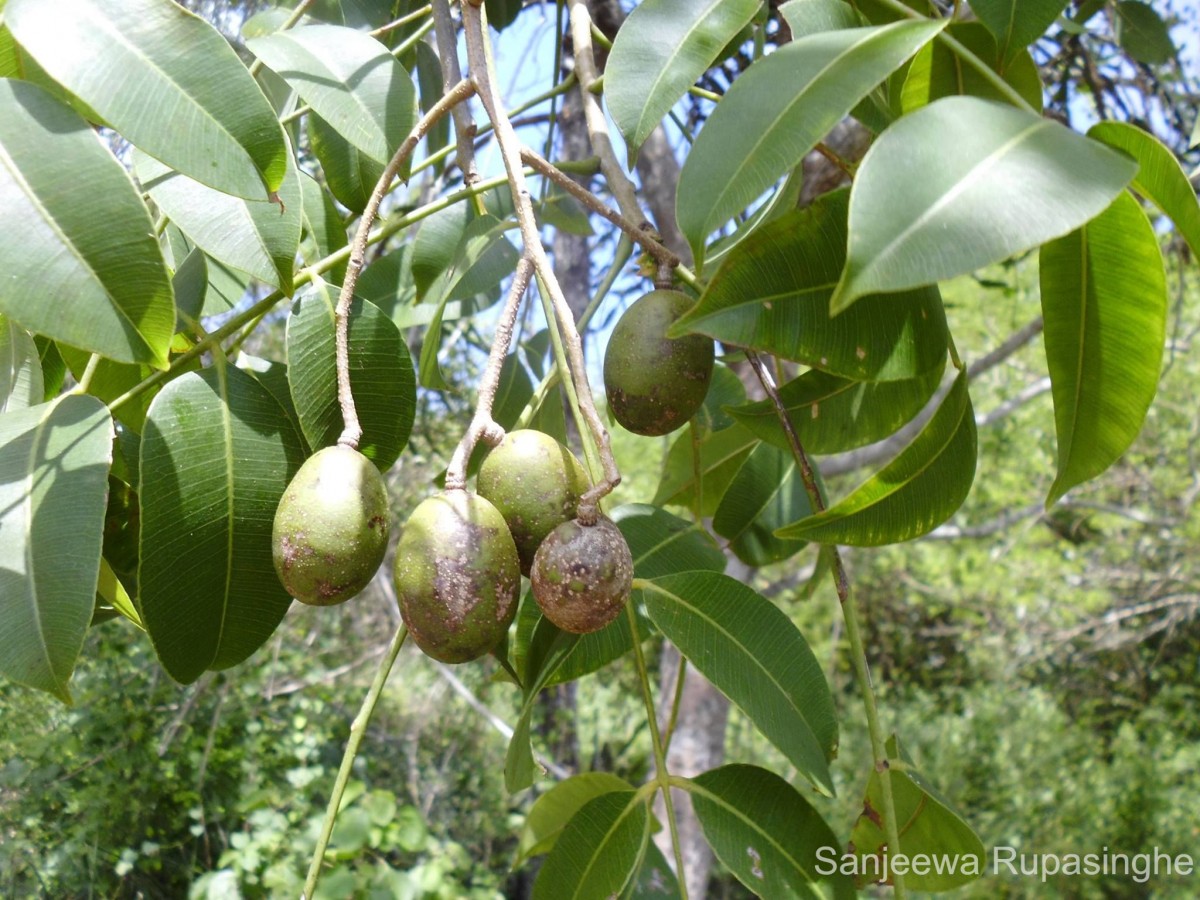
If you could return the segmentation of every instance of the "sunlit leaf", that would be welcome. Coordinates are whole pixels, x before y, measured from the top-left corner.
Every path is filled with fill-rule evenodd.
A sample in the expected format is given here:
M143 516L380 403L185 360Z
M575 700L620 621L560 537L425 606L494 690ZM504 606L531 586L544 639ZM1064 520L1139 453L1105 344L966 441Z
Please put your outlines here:
M329 190L340 203L352 212L361 215L384 169L384 164L375 161L349 143L330 125L314 112L307 115L310 146L319 163Z
M647 0L635 8L617 33L606 69L604 94L609 111L624 136L633 156L660 121L717 58L725 47L753 18L760 6L759 0Z
M1127 158L1048 119L1005 105L973 97L947 97L902 118L880 136L861 162L851 190L847 263L830 305L836 313L864 295L882 291L898 291L965 274L1068 233L1104 210L1134 175L1137 167Z
M134 145L174 169L217 190L248 198L263 199L283 183L290 153L274 111L227 40L208 23L169 0L55 0L10 0L4 11L5 21L18 41L54 79L86 103ZM90 184L94 194L105 190Z
M1040 37L1064 9L1067 0L973 0L971 8L994 36L999 49L999 58L1003 63L1012 60L1028 45Z
M636 871L649 837L649 814L645 800L638 800L633 790L610 792L592 799L580 809L567 825L540 869L533 890L533 900L606 900L621 893Z
M712 516L726 490L747 456L759 441L755 436L738 424L707 436L698 446L698 459L690 428L683 429L669 449L658 488L653 501L655 505L678 505L698 509L701 516Z
M340 214L328 192L307 174L301 173L302 205L302 233L308 242L300 246L301 257L307 265L311 265L347 246L347 233ZM347 268L344 261L324 273L325 280L340 286Z
M682 169L678 186L677 219L699 266L703 262L705 240L711 232L752 203L782 175L794 167L873 88L944 27L945 21L904 21L886 26L816 33L790 43L758 61L736 80L702 129Z
M175 318L171 286L148 212L130 178L84 120L37 86L0 78L0 204L8 224L0 238L0 310L25 329L126 362L144 362L165 369Z
M207 669L225 669L243 661L269 638L292 601L276 576L272 557L271 533L276 506L303 459L300 440L280 405L252 376L234 367L220 364L201 372L186 374L169 383L155 399L148 414L140 452L141 543L138 578L140 610L158 658L173 679L190 684Z
M900 100L902 112L907 113L943 97L957 95L971 95L1009 103L1007 97L972 66L959 57L958 53L939 40L925 45L913 59L905 78ZM998 52L995 39L983 25L976 21L950 24L945 31L996 71L998 75L1036 110L1042 109L1042 86L1037 67L1029 53L1020 48L1010 60L1005 61Z
M971 489L976 465L976 427L964 372L960 374L941 405L917 436L898 455L857 489L824 511L778 530L779 537L869 547L906 541L927 533L957 511Z
M1044 337L1053 393L1058 444L1058 472L1046 502L1051 505L1072 487L1103 472L1124 453L1138 433L1157 388L1163 350L1168 299L1163 262L1156 235L1137 201L1125 192L1106 211L1079 230L1042 248L1040 259L1041 300L1045 324Z
M633 787L622 779L610 773L599 771L580 774L561 782L539 797L529 810L519 841L516 865L529 858L549 852L568 823L579 809L593 798L616 791L628 791Z
M852 6L843 0L791 0L779 6L779 11L792 31L793 39L820 32L852 28L862 24Z
M48 692L70 704L69 683L95 605L113 435L112 421L104 405L90 396L69 395L52 402L0 414L0 672L12 680Z
M837 725L832 696L821 667L800 632L780 609L745 585L725 575L711 572L693 572L663 577L644 583L639 592L655 625L703 675L743 711L763 735L822 793L834 793L828 764L837 747Z
M0 315L0 414L40 404L44 401L44 380L38 348L33 338L25 331L4 315Z

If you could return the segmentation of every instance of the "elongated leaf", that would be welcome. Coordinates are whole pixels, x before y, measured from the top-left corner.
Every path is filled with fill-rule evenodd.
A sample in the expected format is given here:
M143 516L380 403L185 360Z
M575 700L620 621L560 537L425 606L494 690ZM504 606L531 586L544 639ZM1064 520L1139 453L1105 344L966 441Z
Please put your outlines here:
M957 511L968 494L974 478L977 450L975 421L964 372L959 375L940 407L913 441L898 456L856 490L825 511L780 529L777 536L834 544L873 546L906 541L927 533Z
M422 112L427 113L443 95L443 75L440 61L435 50L426 42L418 42L415 48L416 54L416 70L419 101ZM450 117L442 117L430 129L425 139L425 153L427 157L433 155L450 143ZM444 162L434 168L440 174L444 167Z
M566 827L538 873L533 892L534 900L602 900L620 895L638 868L649 836L649 815L645 800L636 800L634 790L612 792L595 798L581 808Z
M1133 125L1119 122L1101 122L1089 129L1088 135L1133 157L1139 163L1138 171L1131 184L1132 188L1149 200L1171 219L1195 255L1200 257L1200 203L1187 177L1174 154L1151 134Z
M580 774L561 782L539 797L529 811L520 837L515 865L519 865L526 859L549 852L575 813L593 798L616 791L629 791L634 787L615 775L599 771Z
M805 546L803 541L786 540L775 536L776 530L797 519L810 515L812 510L792 454L769 444L759 444L750 454L732 481L713 517L713 531L729 540L729 547L739 559L751 566L759 567L788 558Z
M116 362L102 358L95 365L87 393L107 403L112 402L146 378L154 370L144 365ZM148 408L159 388L152 387L117 409L115 417L121 424L137 434L141 433ZM82 377L92 359L92 354L60 343L58 348L62 358L77 381ZM199 369L199 360L194 367Z
M175 317L170 280L154 237L149 213L122 166L111 156L84 120L39 88L21 81L0 80L0 203L9 224L0 240L0 310L26 329L124 362L144 362L165 369Z
M1116 4L1115 26L1118 43L1136 61L1151 65L1162 65L1175 56L1176 50L1165 22L1150 5L1139 0L1122 0Z
M856 894L851 879L837 871L827 876L828 860L817 854L836 850L839 842L827 824L798 791L780 777L762 768L745 765L728 765L704 773L692 779L688 789L700 824L714 853L747 888L760 897L852 897Z
M942 378L943 368L939 367L918 378L901 381L871 383L850 381L812 369L780 387L779 393L793 427L806 451L815 454L840 453L880 440L894 432L916 415L933 395ZM782 449L791 449L772 402L764 400L728 409L736 420L756 436Z
M729 42L752 20L761 5L757 0L647 0L635 8L617 33L605 77L605 98L611 115L626 139L632 160L647 137L696 80L709 68Z
M1163 349L1168 298L1163 263L1155 232L1135 199L1122 193L1109 209L1079 230L1042 248L1040 260L1041 295L1045 327L1044 337L1053 393L1058 450L1058 473L1046 500L1049 506L1072 487L1103 472L1124 453L1138 433L1157 388Z
M936 862L925 873L909 867L904 876L906 886L913 890L934 892L947 891L971 882L985 873L987 858L982 842L946 799L933 789L902 752L894 736L887 743L888 758L893 761L890 777L900 835L900 852L911 860L920 854ZM885 866L884 857L889 854L880 774L872 768L869 776L862 813L854 825L849 842L858 856L854 871L864 876L857 879L859 887L881 881Z
M827 762L836 751L838 736L832 697L821 668L799 631L779 608L740 582L719 573L694 572L663 577L644 584L641 591L649 616L662 633L677 646L681 653L752 720L760 732L822 793L834 793Z
M5 9L5 21L18 41L54 79L86 103L133 144L169 166L217 190L247 198L264 199L283 184L290 152L273 110L226 39L209 24L169 0L61 0L49 4L39 0L10 0ZM102 194L102 189L90 184L88 189Z
M58 395L64 383L66 374L66 366L62 359L57 346L53 341L38 334L34 339L38 349L41 366L44 389L43 400L49 401Z
M706 236L759 197L780 176L797 165L820 139L872 89L944 27L944 21L907 21L884 26L813 34L792 43L761 59L736 80L701 131L680 173L677 209L678 224L691 245L698 266L702 265Z
M686 429L674 441L668 451L661 478L654 500L654 505L673 505L688 506L705 517L713 514L726 490L747 456L758 442L757 438L738 424L705 437L699 446L699 465L697 466L690 429Z
M300 249L301 256L305 263L311 265L348 245L347 234L340 214L328 192L307 174L301 173L302 203L302 233L309 243L303 244ZM325 280L340 286L346 270L344 262L325 272Z
M293 162L289 164L286 176L278 191L279 202L241 199L215 190L178 172L174 172L145 154L136 154L135 174L156 204L191 240L209 255L291 295L293 270L300 239L303 201L298 173Z
M1013 59L1028 45L1037 39L1055 20L1066 5L1066 0L973 0L971 8L994 36L998 46L1000 60L1006 62Z
M779 10L791 30L794 40L814 33L858 27L862 23L852 6L842 0L791 0L780 5Z
M972 97L944 98L899 120L876 141L861 163L851 191L847 263L830 305L836 313L868 293L901 290L964 274L1066 234L1104 210L1137 171L1129 159L1054 122L1023 110Z
M361 214L384 170L385 165L375 161L349 143L316 113L309 113L307 117L310 143L330 191L341 204L354 213Z
M232 366L218 365L199 373L188 373L167 384L152 404L140 445L141 540L138 578L140 611L160 662L175 680L190 684L207 669L225 669L243 661L268 639L292 602L275 574L272 558L271 533L275 510L288 483L302 462L302 444L282 408L252 376Z
M306 103L352 145L379 163L386 164L416 123L416 92L410 77L385 46L370 36L350 28L328 25L309 25L251 40L247 43L251 51L292 86Z
M972 66L961 59L956 52L940 41L934 41L925 45L913 59L905 78L900 100L902 112L907 113L946 96L969 95L1007 102L1007 98ZM1007 61L1000 55L994 38L985 26L977 22L952 23L945 31L991 67L1037 111L1042 109L1042 86L1037 67L1028 51L1020 49Z
M537 697L551 676L574 646L579 637L552 627L535 632L526 650L523 677L524 687L521 711L507 750L504 774L506 789L510 794L525 789L534 782L535 766L530 739L531 720ZM527 593L522 606L533 601Z
M472 217L471 204L460 203L431 215L421 223L414 238L411 253L411 274L419 300L424 298L435 280L453 264L464 236L464 232Z
M104 405L92 397L69 395L53 402L0 414L0 672L15 681L50 693L70 704L68 684L93 613L99 571L108 474L112 458L113 423Z
M44 401L44 382L39 352L33 337L5 316L0 315L0 414L40 404Z
M759 229L731 252L713 276L697 304L670 329L673 336L696 331L734 345L766 351L853 380L885 381L912 378L944 364L947 334L944 313L937 288L927 287L896 294L867 297L837 317L830 317L829 301L845 260L849 193L844 190L828 194L811 206L787 214Z
M648 841L641 866L634 880L623 896L623 900L682 900L682 892L671 866L653 841Z
M350 309L349 348L351 386L363 431L359 450L385 472L392 466L407 443L415 415L416 389L412 362L401 333L383 313L367 301L355 300ZM320 280L297 299L287 326L288 380L305 437L314 449L335 444L344 427L337 396L335 344L336 291Z

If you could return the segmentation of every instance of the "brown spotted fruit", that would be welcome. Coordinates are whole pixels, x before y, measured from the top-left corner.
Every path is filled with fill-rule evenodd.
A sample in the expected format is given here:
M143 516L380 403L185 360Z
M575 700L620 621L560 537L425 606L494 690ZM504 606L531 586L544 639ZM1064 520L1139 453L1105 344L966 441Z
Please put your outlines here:
M501 513L487 499L464 490L450 490L426 499L416 507L405 525L395 556L394 581L402 617L414 641L426 655L446 663L460 663L475 659L491 651L504 637L515 615L521 578L516 546Z
M532 594L546 617L562 630L578 634L594 632L609 624L620 614L630 595L633 575L633 563L629 546L617 526L608 517L600 516L593 525L585 525L576 519L561 524L545 539L535 554L531 576Z
M556 526L574 517L580 497L590 486L586 473L573 453L553 437L535 430L522 429L509 432L484 460L477 476L478 494L490 501L502 513L516 544L522 574L528 575L537 547Z
M341 603L362 591L382 563L388 540L388 501L385 480L372 462L353 448L337 445L322 449L306 460L288 485L278 505L273 526L273 556L276 573L291 596L309 605L326 606Z
M667 337L667 330L693 303L692 297L675 290L655 290L635 301L622 316L612 331L605 354L603 374L609 408L616 420L629 431L646 436L664 435L684 425L703 404L712 376L715 352L713 339L701 335L688 335L675 339Z

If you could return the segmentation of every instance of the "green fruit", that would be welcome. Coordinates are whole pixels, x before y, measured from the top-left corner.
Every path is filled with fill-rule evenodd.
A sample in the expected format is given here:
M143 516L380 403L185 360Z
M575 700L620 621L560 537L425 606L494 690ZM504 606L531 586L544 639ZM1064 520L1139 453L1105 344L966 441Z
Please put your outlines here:
M528 575L536 549L549 533L560 524L574 517L580 496L591 486L586 474L577 458L566 447L550 436L536 430L516 430L508 433L484 460L477 476L477 492L496 506L506 521L517 547L522 574Z
M547 618L562 630L578 634L594 632L607 625L619 615L630 595L633 573L633 561L627 542L617 526L602 515L593 526L585 526L577 519L559 525L539 547L534 559L531 578L533 596Z
M647 294L631 305L614 327L607 346L603 372L609 408L618 422L631 432L651 437L666 434L684 425L703 404L711 380L714 362L714 341L702 335L690 335L676 339L666 337L667 330L693 303L691 298L679 291L657 290Z
M452 490L427 499L416 507L405 526L396 551L394 578L401 614L412 638L426 655L446 663L466 662L486 654L503 639L516 612L520 581L520 571L516 547L502 515L486 498L461 490Z
M276 572L290 595L307 604L325 606L341 603L359 593L367 585L383 561L388 539L388 498L383 476L368 458L348 447L337 445L319 450L303 464L286 489L278 505L273 528L273 555Z

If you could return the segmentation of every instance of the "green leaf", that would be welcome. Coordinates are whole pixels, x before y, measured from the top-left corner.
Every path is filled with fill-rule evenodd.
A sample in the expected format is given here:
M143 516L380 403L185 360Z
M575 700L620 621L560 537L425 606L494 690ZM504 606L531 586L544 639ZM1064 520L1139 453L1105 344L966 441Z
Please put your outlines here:
M768 352L853 380L887 381L911 378L945 364L947 330L940 295L935 287L920 288L897 295L877 295L860 301L861 309L852 308L833 318L828 303L844 264L850 194L842 190L827 194L808 207L787 214L762 227L733 250L712 277L696 305L671 327L672 336L698 331L729 344Z
M523 675L524 687L521 711L507 750L504 774L506 790L511 794L524 789L534 783L535 765L530 740L530 726L536 698L551 676L574 646L579 637L551 627L535 633L527 649ZM532 598L527 595L523 603L529 603Z
M299 416L292 398L286 364L240 352L236 361L237 367L250 374L270 393L286 414L301 442L306 457L314 452L304 436Z
M300 248L301 257L306 264L311 265L348 245L347 234L340 215L330 195L313 178L301 172L302 204L302 234L306 236L310 244L302 244ZM342 284L347 264L343 262L324 273L325 279L337 285Z
M306 103L353 146L377 162L386 164L416 124L416 93L411 78L383 44L363 33L349 28L320 24L301 27L250 40L247 45L255 55L290 84Z
M172 284L175 295L177 318L175 330L199 334L195 330L195 324L200 320L209 288L209 278L207 256L198 248L193 248L178 264L172 277Z
M645 800L639 800L633 790L611 792L592 799L571 819L543 864L534 883L533 900L603 900L620 895L638 868L649 836L649 814Z
M69 395L52 402L0 414L0 672L16 682L48 692L71 704L68 685L93 613L99 571L113 433L111 418L103 404L89 396Z
M59 393L64 383L67 369L55 342L41 335L35 335L34 339L39 352L44 390L43 401L53 400Z
M0 79L0 203L9 225L0 239L0 270L5 274L0 290L0 311L28 330L126 362L146 362L165 369L175 318L170 280L155 238L149 213L123 167L111 155L84 120L41 89L23 82Z
M1157 388L1163 350L1168 299L1163 262L1156 235L1136 199L1124 193L1106 211L1079 230L1042 248L1040 259L1041 298L1045 325L1044 338L1053 394L1058 445L1058 472L1047 499L1048 507L1072 487L1100 474L1121 456L1139 432Z
M1161 65L1170 61L1177 53L1166 23L1151 6L1138 0L1121 0L1115 7L1115 29L1118 43L1134 60L1150 65Z
M944 400L924 428L899 455L857 489L830 508L779 530L777 536L833 544L874 546L905 541L924 535L955 513L968 494L974 478L977 451L975 421L964 372L960 373Z
M1089 129L1088 136L1126 153L1137 161L1139 167L1130 187L1149 200L1171 219L1195 255L1200 257L1200 203L1176 156L1151 134L1133 125L1119 122L1100 122Z
M632 791L632 786L622 779L607 772L598 771L577 775L557 784L538 798L530 809L520 836L515 867L529 858L549 852L573 816L589 801L596 797L617 791Z
M310 112L307 117L310 144L320 166L329 190L340 203L352 212L358 214L362 213L385 167L357 149L348 142L330 125L315 113Z
M854 897L854 887L849 878L835 871L831 876L819 873L828 869L817 852L838 847L838 839L818 813L791 784L765 769L747 765L727 765L704 773L692 779L688 790L703 832L718 859L753 893L762 897Z
M749 455L730 484L713 517L713 530L729 541L729 549L747 565L759 567L788 558L805 546L805 542L777 538L774 532L788 523L810 515L812 510L792 454L769 444L759 444Z
M680 174L677 198L677 222L692 247L698 268L703 261L705 240L710 233L753 202L781 176L796 165L871 90L944 27L945 21L907 21L884 26L813 34L793 42L759 60L734 82L696 139Z
M435 50L428 43L418 42L415 47L416 55L416 71L419 101L422 112L427 113L443 96L443 75L440 60ZM444 116L429 129L425 139L425 151L427 158L449 145L451 139L450 126L450 117ZM434 168L439 174L444 170L444 162Z
M351 306L349 329L349 355L351 386L363 433L358 450L385 473L392 466L407 443L415 415L416 395L415 375L405 340L391 320L369 302L356 299ZM335 337L336 291L319 279L295 301L287 326L288 382L305 437L313 449L334 445L344 427L337 394Z
M1042 35L1056 19L1066 6L1066 0L973 0L971 8L994 36L999 50L999 58L1002 64L1012 60L1026 47Z
M938 367L917 378L890 382L855 382L812 369L780 387L779 395L802 445L810 453L819 455L844 452L885 438L914 417L926 404L942 380L943 367ZM790 444L771 401L765 400L729 408L731 415L758 438L788 451Z
M900 101L902 112L908 113L943 97L958 95L970 95L1009 103L1007 97L973 67L961 59L956 52L940 41L933 41L921 49L913 59L904 81ZM996 41L986 27L978 22L950 24L945 31L990 66L1036 110L1042 109L1042 86L1037 67L1029 53L1020 47L1006 64L997 50Z
M890 777L900 835L899 852L911 859L920 853L946 863L940 872L932 865L928 874L920 874L911 866L904 875L905 885L911 890L935 892L947 891L971 882L984 873L987 861L983 844L974 832L945 799L928 785L923 777L902 754L893 735L886 747L891 766ZM863 810L851 832L849 843L859 857L853 869L858 873L883 874L885 856L889 853L883 810L881 775L873 769L869 776ZM858 881L860 887L882 879L861 876ZM955 871L947 870L953 864Z
M227 40L209 24L169 0L63 0L50 4L37 0L9 0L4 19L18 41L54 79L87 104L126 139L155 158L214 189L242 197L263 199L283 183L290 153L274 111ZM68 165L79 182L97 195L105 192ZM103 220L110 226L116 217Z
M779 6L779 11L791 29L793 40L815 33L858 27L861 23L857 14L851 5L843 0L792 0Z
M834 794L828 763L837 750L837 723L831 693L819 663L797 628L781 610L745 585L720 573L693 572L663 577L641 584L639 594L644 598L648 614L658 628L698 670L747 715L762 734L822 793Z
M658 487L652 502L657 506L672 505L688 507L693 514L709 517L713 514L730 482L758 440L738 424L713 433L701 434L689 427L677 436L667 451Z
M244 660L269 638L292 602L274 572L271 537L275 509L288 483L303 461L300 439L279 403L251 375L219 362L214 367L174 379L159 393L149 411L140 451L141 542L138 578L140 611L160 662L175 680L189 684L207 669L226 669Z
M101 357L94 368L87 393L107 403L112 402L149 376L153 370L145 365L115 362ZM137 434L141 433L148 408L159 388L152 387L117 409L115 417L121 424ZM92 354L60 343L58 348L62 358L77 381L82 377L92 359ZM194 368L200 367L198 360Z
M717 58L726 46L754 17L761 5L758 0L647 0L632 11L616 35L606 71L604 90L607 107L629 145L631 159L636 157L638 149L662 119Z
M422 222L413 241L411 256L411 273L418 300L424 299L435 280L453 264L463 240L465 230L472 217L471 205L467 203L459 203L431 215Z
M653 841L648 841L645 855L638 873L623 896L624 900L682 900L682 894L676 877L669 863Z
M410 268L411 244L405 244L375 260L363 270L356 287L356 295L368 300L388 315L402 329L414 324L428 324L428 318L424 322L410 323L411 313L416 302L416 292Z
M1026 111L974 97L949 97L904 116L881 135L863 159L851 189L847 263L830 305L836 314L865 294L906 289L967 273L1062 236L1102 212L1137 172L1131 160L1054 122Z
M4 315L0 315L0 415L44 403L44 380L38 348L33 338L25 331Z
M99 575L97 584L96 593L105 603L117 613L123 616L141 630L145 630L139 614L131 597L107 560L102 557L100 563Z
M134 174L157 206L198 246L210 256L281 290L290 296L296 255L300 241L303 201L300 182L294 162L289 163L286 176L278 191L279 202L244 199L220 192L165 166L143 153L134 156Z
M747 456L758 442L757 438L738 424L706 436L699 446L698 480L691 428L685 429L674 441L668 451L659 485L653 503L657 505L675 505L695 507L699 488L699 513L703 516L713 515L723 495Z

